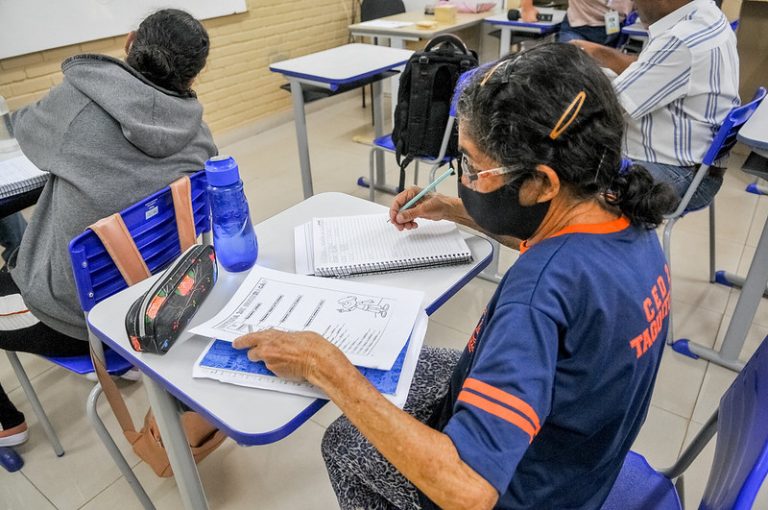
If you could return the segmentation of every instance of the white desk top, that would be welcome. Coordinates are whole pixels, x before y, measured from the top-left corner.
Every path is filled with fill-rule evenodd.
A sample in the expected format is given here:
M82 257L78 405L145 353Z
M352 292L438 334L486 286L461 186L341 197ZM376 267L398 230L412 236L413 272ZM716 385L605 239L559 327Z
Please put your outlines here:
M210 340L184 332L165 356L134 352L130 346L123 320L130 304L146 291L156 276L123 291L97 304L88 316L89 325L99 338L163 386L178 399L205 416L240 444L265 444L277 441L288 435L324 405L326 401L293 395L230 385L211 380L191 378L193 364ZM294 272L293 228L315 216L374 213L387 211L383 206L340 193L323 193L312 197L255 226L259 245L258 263L264 266L290 272ZM432 312L490 262L492 248L487 239L464 233L475 260L472 264L406 272L383 274L360 277L366 282L421 290L425 292L428 313ZM220 271L219 279L211 293L191 322L191 327L213 316L227 301L244 277L246 273L232 274Z
M370 77L395 68L405 64L413 52L409 50L399 49L367 44L350 44L271 64L269 70L294 78L305 81L325 83L335 86L351 83Z
M621 32L627 35L637 37L648 37L648 31L646 27L638 21L632 24L622 27Z
M542 21L531 23L518 20L513 21L508 19L506 13L488 17L485 20L485 22L499 28L503 27L512 29L514 31L540 33L548 33L554 31L563 20L565 16L566 11L557 9L540 7L536 9L541 13L554 15L552 21Z
M764 100L752 116L741 128L737 136L738 140L754 149L763 156L768 157L768 103Z
M378 21L409 22L409 25L397 28L384 27L360 23L349 25L348 29L354 35L389 37L395 37L409 39L430 39L437 35L454 32L480 24L490 13L457 13L456 23L437 23L436 27L423 29L416 26L416 23L423 21L436 21L434 16L427 16L420 12L408 12L380 18Z

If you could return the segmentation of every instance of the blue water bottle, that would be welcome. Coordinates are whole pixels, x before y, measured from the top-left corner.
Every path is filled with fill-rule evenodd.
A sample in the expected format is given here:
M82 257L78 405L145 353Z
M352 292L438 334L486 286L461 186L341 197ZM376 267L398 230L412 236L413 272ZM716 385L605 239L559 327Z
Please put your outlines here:
M219 264L228 272L238 272L247 270L253 266L257 258L258 246L255 233L250 218L248 205L243 189L243 184L239 176L238 166L231 156L216 156L205 162L205 167L208 184L208 193L212 216L214 246Z

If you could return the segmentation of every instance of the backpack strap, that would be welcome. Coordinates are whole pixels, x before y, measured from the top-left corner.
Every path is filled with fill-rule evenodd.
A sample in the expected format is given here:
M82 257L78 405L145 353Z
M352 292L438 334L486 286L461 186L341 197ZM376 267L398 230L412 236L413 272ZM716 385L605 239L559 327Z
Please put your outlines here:
M180 247L182 253L188 248L196 243L195 225L191 194L191 182L188 176L183 176L170 184L179 239Z
M119 213L115 213L88 226L100 239L126 282L130 286L143 280L150 276L150 272Z

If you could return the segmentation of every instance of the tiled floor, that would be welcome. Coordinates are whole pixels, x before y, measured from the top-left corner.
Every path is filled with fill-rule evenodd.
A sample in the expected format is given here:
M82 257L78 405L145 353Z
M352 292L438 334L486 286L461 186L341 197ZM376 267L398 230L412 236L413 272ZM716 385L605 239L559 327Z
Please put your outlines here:
M23 471L11 474L0 470L0 509L134 509L141 508L86 421L83 405L92 384L29 355L21 358L68 453L57 459L49 446L4 356L0 356L0 381L27 416L32 439L18 449L26 461ZM201 477L212 509L337 509L318 448L324 430L339 412L331 403L296 432L278 444L262 447L241 448L229 441L200 465ZM658 468L672 463L710 415L736 374L705 362L686 359L669 350L665 354L648 418L634 447ZM739 292L707 283L708 254L706 213L697 213L679 222L673 240L674 319L677 334L710 346L721 341ZM308 117L315 192L339 191L366 198L367 191L355 185L358 176L367 175L368 147L352 141L353 136L369 134L370 111L361 109L359 92L351 92L342 101L332 101ZM220 148L222 153L232 154L239 162L254 220L260 221L302 200L293 123L288 123ZM725 186L718 196L717 267L745 273L768 213L768 201L742 192L748 177L737 170L727 173ZM476 278L430 318L427 344L462 348L495 286ZM157 478L146 465L138 461L120 435L117 424L104 403L101 412L158 509L182 508L174 480ZM686 500L696 505L703 491L714 449L711 444L690 470L686 486ZM756 315L743 356L748 357L768 331L768 302L763 301ZM134 417L141 417L148 404L140 383L122 385ZM513 252L505 249L501 259L507 266L516 258ZM765 490L754 508L768 508L768 495ZM446 181L439 190L452 194L455 184ZM731 158L736 169L742 157ZM380 203L388 203L389 197L379 196ZM390 162L390 179L396 178Z

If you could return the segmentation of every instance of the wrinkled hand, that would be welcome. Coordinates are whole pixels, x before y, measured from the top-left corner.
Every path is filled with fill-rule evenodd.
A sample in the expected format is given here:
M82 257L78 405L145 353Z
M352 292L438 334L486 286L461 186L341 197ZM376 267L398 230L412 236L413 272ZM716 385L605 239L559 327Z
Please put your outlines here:
M247 334L236 339L233 343L233 347L237 349L248 349L248 358L253 361L264 361L268 369L280 377L293 380L307 380L311 382L316 378L314 376L324 363L332 362L339 356L346 358L336 347L321 336L312 332L287 332L270 329L263 331Z
M537 16L539 12L535 7L531 6L529 9L525 7L521 8L521 21L528 23L534 23L538 21Z
M415 221L419 218L434 220L440 220L445 218L451 207L450 203L445 196L435 193L428 193L414 206L400 213L399 209L420 192L421 188L413 186L398 194L394 199L389 212L391 222L399 231L406 230L410 230L419 227Z

